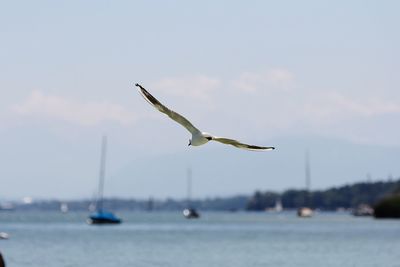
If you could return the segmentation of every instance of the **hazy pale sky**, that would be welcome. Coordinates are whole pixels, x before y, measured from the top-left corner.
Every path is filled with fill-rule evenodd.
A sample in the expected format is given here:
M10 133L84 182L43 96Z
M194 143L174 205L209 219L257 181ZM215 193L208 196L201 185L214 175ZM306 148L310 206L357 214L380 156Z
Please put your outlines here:
M109 154L105 195L128 197L184 197L186 168L192 166L194 175L195 193L198 197L252 192L256 188L277 190L303 186L304 150L309 148L314 165L313 185L318 188L362 180L369 171L374 178L400 175L400 165L393 157L400 152L400 68L399 1L318 1L307 1L162 1L8 1L0 3L0 162L0 198L19 198L27 195L42 198L72 198L91 197L96 189L101 135L105 132L109 138ZM217 144L196 148L187 148L188 132L155 110L144 101L133 86L137 81L168 106L188 117L200 129L217 135L230 137L256 144L277 146L277 151L253 154ZM219 168L209 162L225 161ZM333 151L337 144L343 149L339 152Z

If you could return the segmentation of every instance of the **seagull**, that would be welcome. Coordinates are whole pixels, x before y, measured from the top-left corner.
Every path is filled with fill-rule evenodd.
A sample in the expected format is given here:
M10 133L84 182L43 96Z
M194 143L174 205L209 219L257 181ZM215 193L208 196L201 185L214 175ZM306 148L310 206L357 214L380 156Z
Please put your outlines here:
M236 140L227 138L214 136L208 133L200 131L199 129L194 126L191 122L181 115L170 109L165 106L160 102L153 96L144 88L140 84L136 83L135 86L138 86L140 94L144 97L144 99L157 109L159 111L165 114L173 120L180 124L188 130L192 134L192 138L188 140L189 142L188 146L199 146L207 143L210 141L216 141L225 144L234 146L238 148L254 151L259 151L274 150L276 147L270 147L251 145L246 144L240 142Z

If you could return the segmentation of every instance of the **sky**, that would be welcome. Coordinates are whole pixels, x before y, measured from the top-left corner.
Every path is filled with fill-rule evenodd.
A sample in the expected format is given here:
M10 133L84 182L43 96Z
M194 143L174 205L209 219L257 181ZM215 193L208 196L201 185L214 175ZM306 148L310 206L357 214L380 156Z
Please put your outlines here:
M395 156L400 154L400 74L400 36L398 32L400 3L396 1L237 1L60 1L5 1L0 4L0 179L0 199L18 199L24 197L64 199L89 198L96 192L99 168L101 135L107 134L109 142L105 196L143 198L185 197L185 170L193 168L194 197L205 197L250 194L256 189L281 191L290 188L304 188L304 154L309 149L312 171L312 188L317 189L370 179L376 180L400 176L400 168ZM188 149L189 133L149 105L139 94L134 86L136 82L140 83L163 103L187 117L201 130L259 145L276 146L277 150L265 153L254 153L216 144Z

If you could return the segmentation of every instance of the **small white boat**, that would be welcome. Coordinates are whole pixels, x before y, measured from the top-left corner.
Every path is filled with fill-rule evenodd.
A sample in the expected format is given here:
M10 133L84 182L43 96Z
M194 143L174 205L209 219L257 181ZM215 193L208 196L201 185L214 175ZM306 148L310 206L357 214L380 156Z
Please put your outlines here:
M353 215L356 216L373 216L374 214L374 209L370 206L366 204L361 204L355 208L352 212Z
M298 209L297 214L300 217L305 218L309 218L313 216L313 210L307 207L302 207Z
M0 232L0 239L9 239L9 234L5 232Z
M281 201L282 200L278 199L275 204L274 211L279 212L281 212L283 210L283 206Z
M66 203L61 203L60 207L60 211L63 213L67 213L69 211L68 204Z
M275 206L273 207L267 208L266 211L269 212L276 212L278 213L283 211L283 207L282 203L280 199L277 199L275 203Z

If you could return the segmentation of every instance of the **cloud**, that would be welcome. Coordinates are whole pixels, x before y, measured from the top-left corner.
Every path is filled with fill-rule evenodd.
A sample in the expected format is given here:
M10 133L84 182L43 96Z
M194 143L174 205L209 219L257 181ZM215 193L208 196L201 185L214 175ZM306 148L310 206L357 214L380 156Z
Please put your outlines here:
M283 69L277 68L259 72L244 72L240 75L238 79L233 80L232 83L233 87L245 92L255 92L261 90L289 90L294 78L293 74L287 70Z
M152 84L152 88L156 90L162 91L170 94L204 100L208 99L211 93L221 85L221 80L213 78L203 75L192 75L190 76L182 77L178 78L174 77L166 78L160 80Z
M349 98L344 97L343 95L335 94L333 99L342 109L365 116L372 116L385 114L392 113L400 113L400 105L387 101L375 98L364 99L363 101L356 100Z
M220 125L219 121L226 120L223 127L228 127L227 121L231 121L232 128L237 127L235 120L240 120L244 133L247 126L268 132L277 131L287 133L310 131L320 131L321 128L335 130L338 125L358 125L361 120L365 121L375 117L387 114L400 114L400 104L384 98L362 96L354 97L338 89L316 88L309 88L294 79L295 75L291 71L281 68L270 68L270 69L253 72L244 72L237 77L233 77L226 79L217 79L202 75L194 75L183 77L167 78L154 82L151 88L161 93L172 94L178 96L168 100L168 104L185 114L193 114L208 121L199 121L205 125ZM230 90L233 84L236 91ZM185 101L190 97L190 101Z
M308 88L294 80L295 75L291 71L281 68L271 68L266 70L253 72L244 72L236 79L227 80L227 84L231 84L238 90L239 94L243 94L252 93L252 97L256 96L252 105L247 108L254 112L251 107L261 108L265 114L275 114L268 121L269 125L276 125L279 127L290 128L291 126L297 126L299 122L318 127L324 124L324 126L342 121L355 120L359 118L368 118L388 114L396 114L400 113L400 104L377 96L369 97L362 95L356 98L337 90L318 88ZM262 104L268 101L268 105Z
M400 113L400 105L389 101L377 98L361 98L355 99L340 93L331 91L332 92L318 93L314 93L307 98L304 107L304 115L312 120L319 122L329 120L345 120L362 117L367 118L380 115Z
M22 116L34 116L47 118L66 121L86 126L96 125L97 124L104 121L113 121L125 125L132 123L136 117L134 113L121 106L120 105L106 102L94 102L82 103L74 101L58 96L54 96L46 95L39 91L33 91L27 99L21 103L12 106L10 110Z

